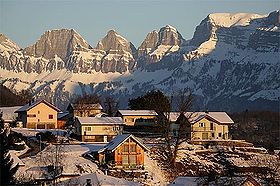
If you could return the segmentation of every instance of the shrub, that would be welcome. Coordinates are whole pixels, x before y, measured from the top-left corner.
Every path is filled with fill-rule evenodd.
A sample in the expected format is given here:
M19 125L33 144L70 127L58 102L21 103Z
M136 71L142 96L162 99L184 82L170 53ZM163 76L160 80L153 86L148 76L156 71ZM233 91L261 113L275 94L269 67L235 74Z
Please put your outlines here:
M48 132L40 132L36 134L37 141L38 140L40 140L40 136L41 136L41 140L44 141L49 142L51 143L56 142L56 136L51 133L52 132L46 131Z

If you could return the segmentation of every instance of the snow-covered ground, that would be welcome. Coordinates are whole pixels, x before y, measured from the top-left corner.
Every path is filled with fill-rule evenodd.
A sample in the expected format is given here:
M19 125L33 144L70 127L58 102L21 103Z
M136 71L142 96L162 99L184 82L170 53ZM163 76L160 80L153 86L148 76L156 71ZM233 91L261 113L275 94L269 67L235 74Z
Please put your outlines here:
M49 165L53 165L57 162L57 166L63 166L63 173L68 174L78 174L82 175L84 174L97 172L102 173L98 169L96 164L87 159L83 158L81 155L89 151L98 149L103 147L102 145L84 144L79 145L49 145L42 151L36 155L28 157L22 159L22 161L25 165L24 167L20 167L17 173L17 177L35 178L42 177L46 173L42 170Z

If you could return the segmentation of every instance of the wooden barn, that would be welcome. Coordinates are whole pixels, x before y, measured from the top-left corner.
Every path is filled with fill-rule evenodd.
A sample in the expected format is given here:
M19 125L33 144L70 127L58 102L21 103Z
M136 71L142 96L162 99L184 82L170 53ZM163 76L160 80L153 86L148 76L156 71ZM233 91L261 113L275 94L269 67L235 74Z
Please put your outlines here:
M148 148L136 137L131 134L123 134L117 136L105 146L105 147L98 151L98 158L100 163L107 163L111 165L115 168L134 169L138 169L143 167L144 165L144 152L148 150Z

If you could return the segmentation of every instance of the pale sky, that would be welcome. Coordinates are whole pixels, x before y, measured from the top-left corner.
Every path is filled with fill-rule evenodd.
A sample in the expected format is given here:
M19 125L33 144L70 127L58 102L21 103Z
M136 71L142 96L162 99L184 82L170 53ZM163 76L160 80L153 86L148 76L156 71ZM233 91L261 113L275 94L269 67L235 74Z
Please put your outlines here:
M191 39L196 26L210 13L225 12L233 13L244 12L262 14L267 14L280 8L280 1L276 0L204 0L110 0L15 0L0 0L0 32L4 34L17 43L20 47L24 48L36 42L45 31L60 28L74 28L91 46L95 47L98 41L102 39L110 29L114 29L134 44L137 49L149 31L158 30L162 27L168 24L176 27L185 39Z

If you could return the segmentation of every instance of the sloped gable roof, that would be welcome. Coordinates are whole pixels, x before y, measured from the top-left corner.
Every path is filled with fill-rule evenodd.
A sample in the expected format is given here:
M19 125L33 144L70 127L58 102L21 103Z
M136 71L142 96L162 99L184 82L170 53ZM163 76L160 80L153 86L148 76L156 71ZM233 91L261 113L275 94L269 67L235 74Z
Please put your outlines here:
M153 110L118 110L119 113L124 116L157 116L158 114Z
M106 145L103 149L99 150L99 152L101 152L105 150L111 151L115 151L120 145L124 143L127 139L131 138L135 140L140 146L146 150L148 150L148 147L144 144L141 142L142 141L133 135L131 134L120 134L122 135L118 135Z
M40 104L40 103L44 103L55 110L59 112L61 110L59 109L50 103L44 100L38 100L34 102L33 102L29 104L29 103L23 106L14 112L17 112L15 113L19 112L23 112L27 111L36 106Z
M174 122L177 120L180 115L180 112L170 112L169 115L169 121Z
M6 121L11 121L15 119L17 115L16 113L15 115L15 111L21 108L23 106L16 106L12 107L0 107L0 114L2 111L2 119Z
M190 122L191 123L193 124L197 122L206 117L208 117L218 122L218 123L225 124L232 124L234 123L232 119L230 118L226 112L194 112L186 112L184 115Z
M114 125L117 124L124 125L123 121L121 117L77 117L78 121L82 124L96 125L99 124L110 124Z

